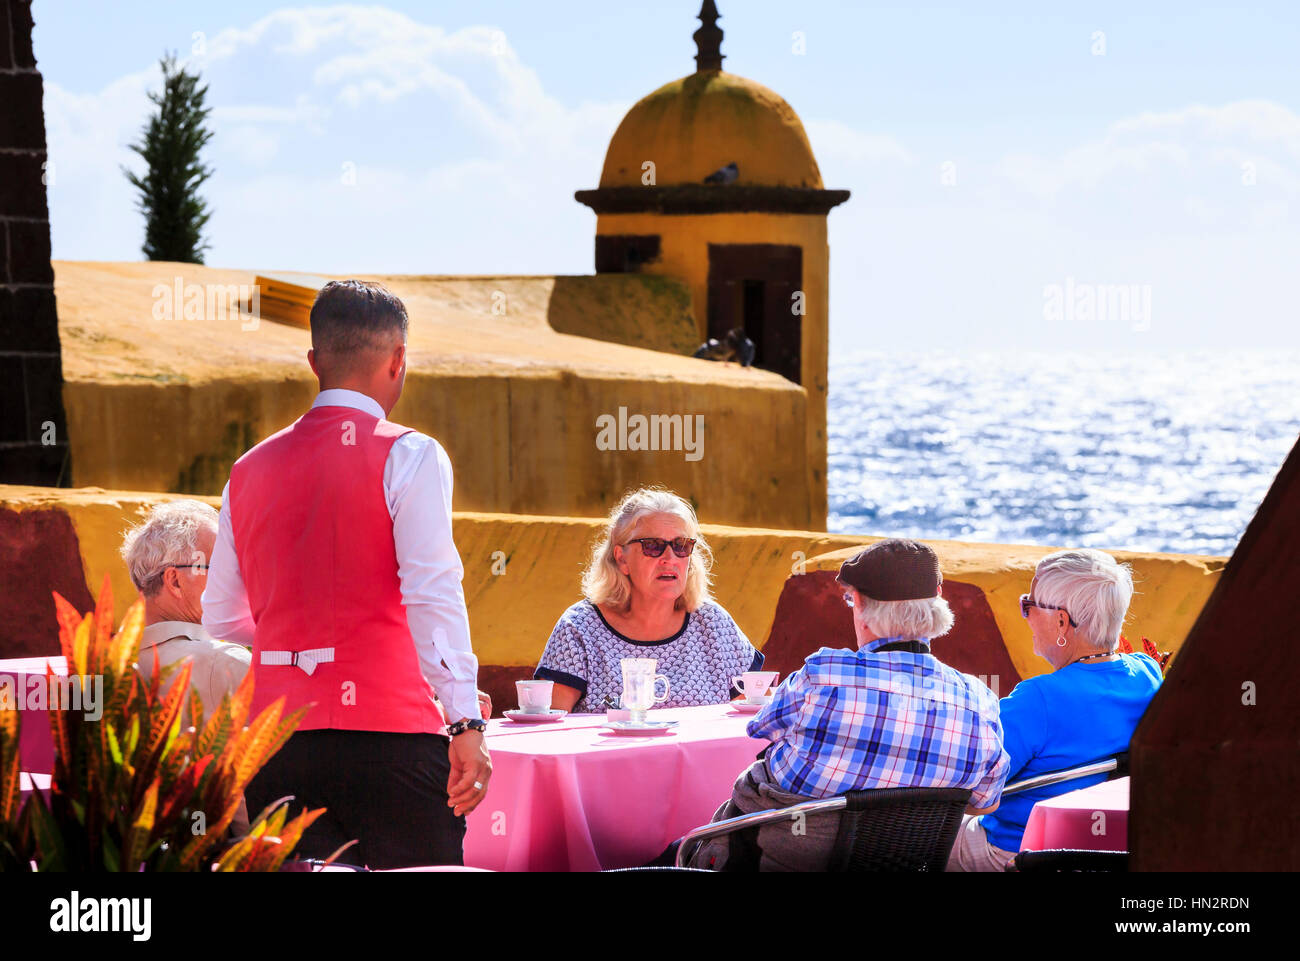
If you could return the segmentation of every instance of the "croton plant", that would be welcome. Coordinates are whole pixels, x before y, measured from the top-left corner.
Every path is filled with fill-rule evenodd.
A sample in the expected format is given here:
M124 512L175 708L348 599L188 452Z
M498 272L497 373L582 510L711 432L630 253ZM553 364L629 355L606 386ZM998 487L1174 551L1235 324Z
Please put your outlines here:
M1169 662L1172 656L1172 652L1160 652L1154 643L1145 637L1141 637L1142 651L1156 661L1161 666L1162 672L1167 672ZM1131 644L1126 637L1121 635L1117 650L1121 653L1135 653Z
M95 610L83 617L60 595L54 594L60 642L70 676L80 676L82 685L102 676L102 716L92 721L82 711L48 709L55 754L48 800L34 789L24 803L20 789L19 736L23 713L12 703L0 704L0 870L83 871L276 871L290 857L302 834L325 810L307 810L288 820L290 797L274 802L253 818L246 834L234 838L230 829L249 781L296 729L308 707L283 717L283 698L249 720L253 691L252 672L205 717L202 704L190 685L190 664L183 663L165 692L159 671L146 681L136 664L144 624L143 603L137 599L114 635L112 593L106 576ZM202 719L201 728L182 726L184 717Z

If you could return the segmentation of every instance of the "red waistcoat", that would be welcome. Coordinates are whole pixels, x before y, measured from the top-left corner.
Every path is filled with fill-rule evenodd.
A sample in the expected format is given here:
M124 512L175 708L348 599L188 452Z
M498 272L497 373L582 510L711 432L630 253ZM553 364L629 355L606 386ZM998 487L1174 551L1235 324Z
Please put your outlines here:
M254 715L282 695L286 697L285 713L315 701L298 730L323 728L402 733L445 733L445 720L420 669L402 601L391 518L386 501L382 474L392 443L410 430L348 406L316 406L293 424L250 449L231 468L229 503L236 551L254 622ZM298 665L262 665L262 651L294 652L333 647L334 662L317 664L310 676Z

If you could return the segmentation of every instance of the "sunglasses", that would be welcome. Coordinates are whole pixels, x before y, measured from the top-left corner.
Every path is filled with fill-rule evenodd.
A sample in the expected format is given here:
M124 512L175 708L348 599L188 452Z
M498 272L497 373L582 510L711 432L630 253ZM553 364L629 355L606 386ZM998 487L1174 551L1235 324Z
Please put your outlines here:
M209 570L210 565L206 564L170 564L164 566L158 573L173 568L178 570L187 569L196 573L200 570L205 571Z
M1029 615L1029 610L1031 607L1046 610L1066 611L1071 626L1077 628L1078 625L1073 618L1064 607L1054 606L1041 604L1032 600L1029 594L1022 594L1019 599L1020 609L1023 617L1027 619Z
M656 558L662 555L667 547L671 546L674 555L680 558L685 558L690 556L696 543L696 539L680 537L670 540L652 537L631 539L625 546L635 543L640 544L642 552L647 557Z

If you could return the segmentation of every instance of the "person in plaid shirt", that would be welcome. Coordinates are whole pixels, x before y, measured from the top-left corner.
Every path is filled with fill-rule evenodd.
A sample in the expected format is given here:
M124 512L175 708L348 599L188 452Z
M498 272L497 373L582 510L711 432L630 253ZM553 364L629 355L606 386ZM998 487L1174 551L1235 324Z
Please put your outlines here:
M930 640L951 631L954 616L942 596L938 558L929 547L911 540L890 539L871 545L843 564L838 575L853 613L858 650L821 648L779 686L772 698L748 724L748 735L772 741L765 754L737 779L731 799L715 813L714 820L864 789L911 787L958 787L972 790L968 815L986 814L996 809L1009 767L996 695L981 681L941 663L930 651ZM782 824L759 830L760 870L820 870L827 864L838 825L838 814L808 819L803 835ZM744 838L735 834L703 845L690 857L692 865L717 867Z

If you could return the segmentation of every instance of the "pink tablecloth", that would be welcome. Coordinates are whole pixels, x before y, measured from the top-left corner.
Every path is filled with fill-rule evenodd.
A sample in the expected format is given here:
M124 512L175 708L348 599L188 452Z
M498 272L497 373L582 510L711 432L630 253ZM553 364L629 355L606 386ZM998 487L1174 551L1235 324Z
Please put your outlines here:
M23 771L48 773L53 771L53 745L48 717L44 711L35 710L23 713L20 739L20 754ZM66 659L61 656L0 660L0 683L11 684L16 696L28 690L28 676L35 675L45 678L47 664L52 665L55 673L63 677L67 674Z
M487 738L494 763L488 797L468 819L465 852L467 865L496 870L595 870L644 864L691 828L707 823L716 807L729 796L733 781L769 742L749 739L744 730L749 717L732 711L728 704L693 708L654 710L651 717L681 720L671 734L631 737L612 735L602 730L603 716L574 716L552 725L521 724L501 719L490 721ZM46 775L54 768L49 723L43 712L32 711L23 717L20 751L23 771ZM59 675L67 673L63 657L0 660L0 673L24 685L28 675L44 675L47 661Z
M688 830L708 822L716 807L730 796L732 783L769 742L750 739L744 731L748 717L733 712L728 705L652 710L651 718L680 720L672 734L630 737L614 735L600 729L605 717L577 716L544 727L501 720L490 721L487 737L494 767L488 795L467 820L465 864L497 870L588 871L645 864Z
M1129 805L1129 778L1123 777L1037 802L1029 815L1020 850L1073 849L1108 851L1127 851L1127 820Z
M34 791L39 790L48 800L51 778L51 774L20 772L20 794L23 801Z

